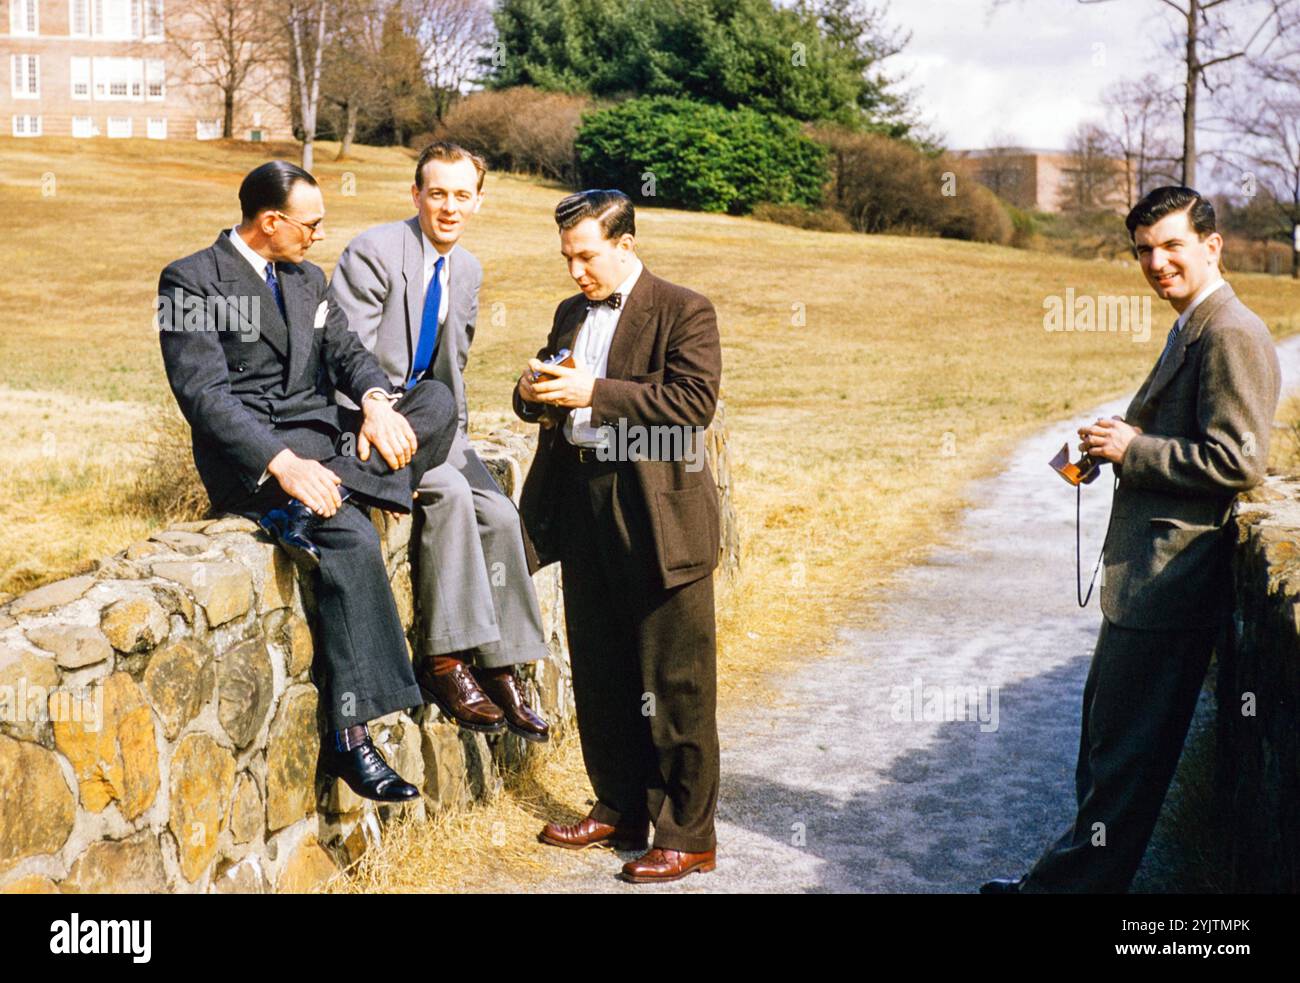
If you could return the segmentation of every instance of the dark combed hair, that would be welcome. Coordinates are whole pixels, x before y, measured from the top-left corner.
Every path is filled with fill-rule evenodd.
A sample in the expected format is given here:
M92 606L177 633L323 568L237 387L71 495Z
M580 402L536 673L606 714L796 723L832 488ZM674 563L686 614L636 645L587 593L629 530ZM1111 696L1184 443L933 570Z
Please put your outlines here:
M461 160L469 160L474 166L477 176L477 190L482 191L487 168L484 158L455 143L448 141L437 141L424 148L416 163L414 183L422 191L424 187L424 179L423 172L426 164L432 160L447 162L455 162Z
M1216 230L1216 217L1212 204L1195 190L1184 186L1164 186L1151 191L1138 202L1127 215L1125 223L1131 239L1135 239L1136 227L1153 225L1167 215L1182 211L1188 211L1190 225L1201 240Z
M586 218L597 219L605 239L614 240L625 234L635 235L635 212L631 199L621 191L614 189L589 189L567 196L558 203L555 210L555 218L560 231L568 230Z
M281 160L272 160L258 166L246 175L239 188L239 199L244 219L251 219L264 210L284 210L294 183L304 181L315 187L318 183L311 174L297 165Z

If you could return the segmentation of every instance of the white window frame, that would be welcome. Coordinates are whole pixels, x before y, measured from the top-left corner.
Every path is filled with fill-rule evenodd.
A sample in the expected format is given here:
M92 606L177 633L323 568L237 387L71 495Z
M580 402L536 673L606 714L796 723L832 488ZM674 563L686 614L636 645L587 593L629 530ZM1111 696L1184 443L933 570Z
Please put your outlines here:
M111 116L107 118L106 137L114 139L128 139L133 137L133 119L129 116L122 117L118 116ZM115 128L115 124L120 124L124 122L125 124L124 132L121 126L117 127L118 132L114 132Z
M70 60L70 98L79 101L89 101L92 96L93 83L90 57L72 56ZM77 90L78 85L84 85L85 89L84 93L79 94Z
M147 59L144 65L144 90L145 98L149 101L164 101L166 96L165 73L165 61L161 59ZM158 94L154 95L150 90L155 83L158 87Z
M144 83L145 59L125 57L95 57L92 61L92 88L93 98L98 101L130 101L139 102L144 100L145 87Z
M69 0L69 37L88 37L92 35L92 0ZM77 24L80 18L81 24Z
M195 120L196 128L196 140L206 140L221 139L223 128L223 122L220 118L212 119L202 119L200 118Z
M10 0L9 4L10 16L10 35L15 36L39 36L39 0Z
M146 40L163 40L165 32L165 15L164 0L144 0L144 31L143 35Z
M42 117L38 114L14 114L12 118L12 132L14 137L38 137L42 135Z
M27 99L36 100L40 98L40 56L28 54L12 54L11 59L11 94L14 99ZM28 89L29 81L35 87Z
M75 138L87 139L92 138L98 135L98 131L95 125L94 117L90 116L72 116L72 136Z
M140 38L142 31L142 13L141 0L90 0L91 8L91 33L93 37L118 40L134 40Z
M149 117L147 120L147 135L148 139L161 140L167 140L167 117Z

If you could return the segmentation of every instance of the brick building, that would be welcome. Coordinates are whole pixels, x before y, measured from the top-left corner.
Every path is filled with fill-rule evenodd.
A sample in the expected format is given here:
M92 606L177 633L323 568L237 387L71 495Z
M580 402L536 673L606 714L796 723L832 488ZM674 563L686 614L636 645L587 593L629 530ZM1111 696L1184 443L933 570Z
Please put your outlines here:
M0 134L7 136L67 136L88 138L210 139L222 137L224 107L221 91L209 81L212 64L203 57L211 42L205 42L193 7L205 0L0 0L0 53L8 70L0 81ZM231 136L251 140L292 139L288 86L265 72L251 74L236 103Z
M1010 147L988 150L953 151L951 156L971 169L974 177L1004 200L1018 208L1049 212L1060 212L1068 206L1075 182L1088 178L1100 186L1098 194L1102 204L1122 214L1129 209L1124 160L1116 159L1093 161L1090 174L1081 175L1079 158L1067 152Z

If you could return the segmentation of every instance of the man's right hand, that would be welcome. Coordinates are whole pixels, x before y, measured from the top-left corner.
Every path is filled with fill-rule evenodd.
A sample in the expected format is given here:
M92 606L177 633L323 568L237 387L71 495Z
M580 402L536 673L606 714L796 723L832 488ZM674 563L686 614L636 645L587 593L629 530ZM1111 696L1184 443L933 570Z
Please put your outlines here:
M277 481L286 494L301 501L318 515L329 517L335 514L342 505L339 489L343 479L317 461L301 458L287 448L276 455L268 465L267 470Z
M548 429L556 425L556 419L549 411L533 387L533 377L536 372L545 370L545 366L538 359L534 358L529 360L528 366L518 380L517 387L519 395L524 402L540 406L543 410L543 414L536 420L542 428ZM543 373L538 379L539 382L552 377Z
M529 360L528 366L518 380L518 389L520 397L527 402L537 404L542 402L533 387L533 374L544 367L538 359L534 358Z

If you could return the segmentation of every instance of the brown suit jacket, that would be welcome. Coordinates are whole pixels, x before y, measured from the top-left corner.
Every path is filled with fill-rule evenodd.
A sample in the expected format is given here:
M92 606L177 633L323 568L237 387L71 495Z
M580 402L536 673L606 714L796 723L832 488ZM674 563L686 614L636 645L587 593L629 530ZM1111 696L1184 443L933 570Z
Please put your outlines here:
M702 295L657 277L644 267L623 305L608 356L606 377L594 383L591 426L648 426L708 427L714 415L721 373L720 342L713 305ZM665 589L688 583L710 574L719 562L719 515L716 484L706 462L702 470L689 470L684 460L636 460L632 462L652 528L655 555L646 559L657 568ZM521 493L520 505L533 570L560 559L554 538L559 511L572 506L557 499L553 483L555 443L565 440L561 426L568 412L523 402L516 387L513 397L514 412L527 422L536 422L549 415L557 425L540 429L537 452ZM564 347L571 348L587 312L586 298L580 293L558 304L546 345L538 352L539 359Z
M1127 422L1145 431L1130 442L1122 462L1105 546L1101 606L1106 619L1121 626L1142 629L1208 628L1223 622L1231 610L1231 505L1237 493L1258 484L1266 470L1270 433L1280 391L1280 366L1268 328L1224 284L1196 308L1167 357L1152 370L1124 414Z

